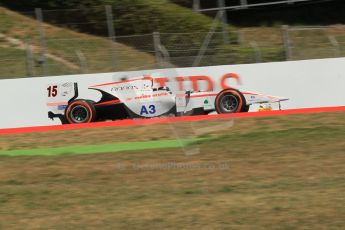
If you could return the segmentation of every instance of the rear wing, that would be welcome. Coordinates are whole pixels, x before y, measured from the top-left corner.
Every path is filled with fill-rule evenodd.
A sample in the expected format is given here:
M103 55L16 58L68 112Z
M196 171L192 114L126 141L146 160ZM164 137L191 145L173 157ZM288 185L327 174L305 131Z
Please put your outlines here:
M78 85L77 83L67 82L68 83L53 84L49 84L46 89L47 90L46 95L46 105L48 109L48 117L52 119L55 117L59 117L64 114L66 108L69 103L77 98L79 93L78 92Z

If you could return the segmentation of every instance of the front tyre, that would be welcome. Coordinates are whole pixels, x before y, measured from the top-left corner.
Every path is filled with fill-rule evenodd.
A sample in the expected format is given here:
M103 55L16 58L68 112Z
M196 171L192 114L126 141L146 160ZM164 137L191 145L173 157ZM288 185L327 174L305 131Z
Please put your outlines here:
M215 103L215 107L218 114L231 113L238 113L244 111L246 108L246 104L244 96L238 91L234 89L226 89L219 93L216 98Z
M84 100L80 99L81 100L76 100L71 102L66 108L65 113L66 120L71 124L89 123L95 121L96 119L96 111L92 101L88 100Z

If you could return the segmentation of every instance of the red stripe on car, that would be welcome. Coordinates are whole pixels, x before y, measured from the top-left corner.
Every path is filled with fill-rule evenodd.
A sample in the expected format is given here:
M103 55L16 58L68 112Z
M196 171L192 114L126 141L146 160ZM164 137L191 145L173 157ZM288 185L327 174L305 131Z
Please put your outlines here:
M94 104L97 106L98 105L104 105L113 104L120 103L120 100L110 100L112 101L107 101L99 103Z

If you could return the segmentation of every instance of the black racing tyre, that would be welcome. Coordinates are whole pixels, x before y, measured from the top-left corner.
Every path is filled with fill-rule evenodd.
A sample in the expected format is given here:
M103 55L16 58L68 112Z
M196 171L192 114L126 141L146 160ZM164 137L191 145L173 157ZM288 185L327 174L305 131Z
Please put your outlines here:
M241 111L242 112L248 112L250 108L250 107L251 106L247 105L243 107Z
M90 100L86 100L81 99L73 101L67 105L65 112L65 117L68 122L68 123L73 124L87 123L94 122L96 119L96 111L94 106L94 102Z
M246 104L244 96L237 90L233 89L225 89L218 94L215 100L215 108L218 114L231 113L238 113L244 111L246 108Z

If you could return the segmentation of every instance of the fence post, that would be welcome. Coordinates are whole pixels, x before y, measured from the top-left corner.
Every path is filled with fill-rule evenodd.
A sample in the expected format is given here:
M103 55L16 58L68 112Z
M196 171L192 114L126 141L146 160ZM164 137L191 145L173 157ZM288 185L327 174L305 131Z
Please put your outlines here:
M47 76L48 75L48 71L47 62L45 54L46 50L45 33L43 26L43 18L42 9L40 8L36 8L35 11L35 13L37 21L37 25L39 33L40 47L40 54L39 63L42 67L43 71L43 76Z
M222 22L223 38L224 44L229 44L229 35L227 29L228 29L227 27L228 23L227 18L227 13L225 9L224 10L225 4L225 0L218 0L218 8L223 8L219 10L222 12L222 16L220 17Z
M252 41L251 43L250 41L250 45L253 49L255 53L255 59L256 63L258 63L262 62L262 56L261 51L256 41Z
M116 69L116 41L114 25L113 14L112 10L112 6L108 5L106 5L105 8L107 21L108 35L111 42L111 50L112 64L112 68L114 72Z
M76 54L80 65L80 69L82 73L87 73L88 71L87 67L87 63L86 58L82 51L78 50L77 49Z
M200 0L193 0L193 9L195 12L199 12L200 8Z
M328 35L328 38L331 44L334 48L335 53L335 57L340 57L341 55L340 46L338 42L334 36L330 35Z
M242 0L240 1L241 5L241 9L247 9L248 8L247 4L248 6L247 0Z
M291 58L290 42L289 35L289 26L285 25L283 25L282 28L283 38L283 42L286 58L286 60L290 60Z
M26 59L27 75L27 76L32 77L34 76L33 67L33 57L31 44L31 40L29 38L25 40Z
M154 47L156 63L157 68L160 68L161 66L161 61L160 46L161 43L160 34L159 32L153 32L153 37Z

